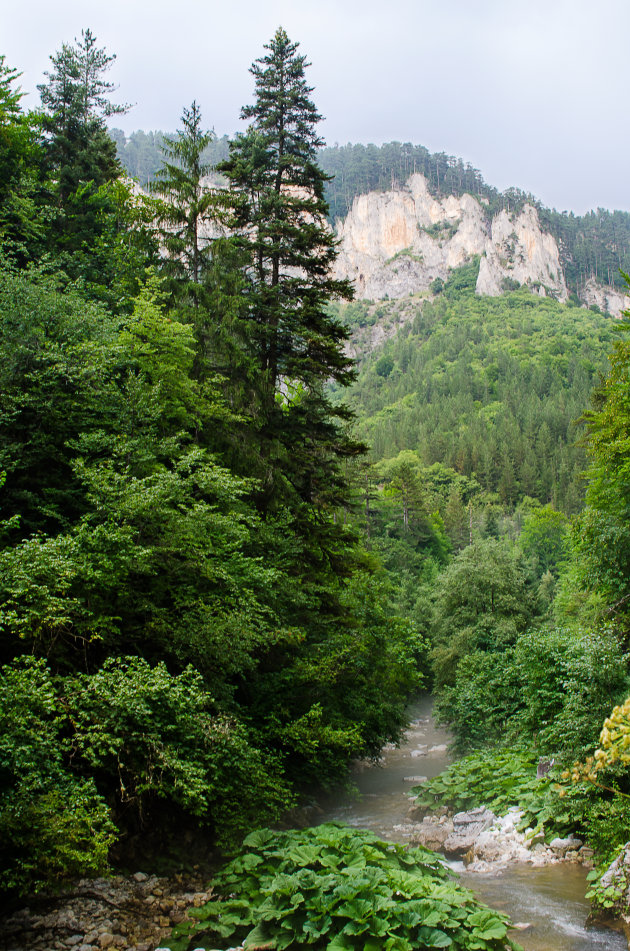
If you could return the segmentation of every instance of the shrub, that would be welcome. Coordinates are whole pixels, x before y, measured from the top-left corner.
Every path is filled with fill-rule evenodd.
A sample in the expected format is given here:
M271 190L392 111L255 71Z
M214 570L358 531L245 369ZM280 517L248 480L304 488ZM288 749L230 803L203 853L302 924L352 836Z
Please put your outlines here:
M4 892L27 893L81 875L96 875L106 870L108 850L114 839L115 831L108 809L91 779L83 779L72 774L67 765L68 742L51 675L42 661L25 658L20 664L3 668L0 677L0 885Z
M177 927L168 946L173 951L191 948L224 948L244 943L245 948L294 949L311 947L315 951L409 951L432 948L471 949L502 949L519 947L507 938L508 918L483 907L470 892L456 884L434 854L423 848L406 850L401 846L379 840L374 834L330 823L317 828L285 833L257 830L244 840L245 851L222 871L215 884L222 897L193 912L197 920Z
M559 755L566 759L585 755L593 750L597 740L599 725L616 700L622 696L628 685L627 660L615 637L608 631L578 633L562 628L545 627L519 636L514 646L501 653L488 654L478 651L460 660L454 686L443 689L437 702L437 712L441 721L448 724L455 733L457 748L462 749L498 739L509 742L533 743L541 753Z
M162 662L153 667L139 657L109 660L97 674L77 677L65 683L67 709L74 725L73 752L107 792L114 796L121 814L124 810L140 827L161 802L211 828L220 842L235 841L262 818L275 818L292 803L278 764L253 745L244 725L234 718L212 714L213 700L204 687L201 675L190 666L178 676L171 675Z

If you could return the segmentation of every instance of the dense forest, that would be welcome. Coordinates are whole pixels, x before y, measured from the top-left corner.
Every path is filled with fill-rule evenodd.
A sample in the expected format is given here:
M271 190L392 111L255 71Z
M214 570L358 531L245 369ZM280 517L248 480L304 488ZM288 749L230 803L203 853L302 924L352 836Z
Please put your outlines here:
M629 715L628 635L630 628L629 327L585 309L540 298L523 289L492 299L474 296L474 262L426 296L395 302L353 302L350 284L330 277L337 247L329 226L330 156L344 150L323 151L303 54L280 28L252 67L255 97L241 112L249 126L228 143L215 141L196 102L183 108L178 133L158 137L162 158L145 196L129 186L105 122L118 111L106 73L112 59L88 29L52 56L37 112L23 111L18 71L0 58L0 723L0 887L9 900L123 865L131 852L182 863L196 859L183 844L183 830L194 830L198 849L215 858L260 825L276 823L296 802L347 779L349 763L400 739L409 697L429 687L461 753L450 780L425 787L427 801L481 801L505 764L536 825L586 835L601 870L630 836ZM298 833L253 832L245 841L249 851L222 872L224 907L207 909L227 947L249 933L282 949L305 933L315 948L357 949L391 931L393 947L509 948L506 919L479 907L429 852L382 846L363 833L325 828ZM352 333L388 318L401 329L355 365L349 354ZM436 161L437 187L485 188L477 172ZM532 766L542 754L555 760L555 772L532 791ZM339 887L339 935L317 901ZM357 918L377 880L384 918ZM410 151L404 170L433 170L433 157ZM341 189L359 187L337 167ZM353 855L341 887L339 865ZM213 171L227 187L207 187ZM403 153L394 147L388 173ZM265 928L255 917L265 901Z
M526 495L569 515L579 512L583 498L584 447L579 445L578 421L606 365L605 356L615 335L610 319L570 304L565 306L522 289L497 298L479 297L474 292L478 264L456 270L442 292L431 300L384 302L355 301L337 308L349 326L360 326L404 308L404 323L397 334L364 362L350 401L358 415L357 432L370 444L373 458L390 457L405 449L415 450L424 466L441 462L476 483L487 493L495 493L501 505L513 506Z
M383 191L403 186L410 175L419 172L427 178L431 192L439 196L470 194L485 200L489 217L504 209L511 213L520 210L526 202L537 208L543 228L551 232L558 242L562 264L569 289L578 296L589 279L620 288L625 288L622 272L630 273L630 212L597 209L580 216L570 212L548 209L534 196L513 187L502 193L485 182L481 173L462 159L442 153L430 153L424 146L393 142L381 146L357 144L322 146L318 152L318 163L330 178L325 187L325 197L329 207L329 220L333 222L347 215L356 196L372 191ZM117 144L119 158L129 175L143 185L149 185L159 170L162 160L160 148L165 133L136 131L127 136L120 129L113 129L112 135ZM228 136L213 137L204 151L204 161L214 168L228 153Z

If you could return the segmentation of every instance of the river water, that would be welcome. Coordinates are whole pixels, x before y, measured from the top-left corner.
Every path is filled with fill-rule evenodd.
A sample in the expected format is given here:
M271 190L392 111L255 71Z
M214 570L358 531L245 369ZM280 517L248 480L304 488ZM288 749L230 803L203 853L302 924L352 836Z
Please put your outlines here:
M585 926L590 904L585 898L586 874L582 866L565 862L537 869L527 865L514 865L492 874L466 872L462 863L449 863L459 875L461 881L489 906L509 914L513 921L528 927L513 933L514 938L528 951L627 951L628 943L622 934L611 930ZM338 820L356 827L370 829L383 838L404 843L410 832L407 817L410 787L441 772L451 762L446 749L450 735L436 726L431 716L432 702L427 697L414 705L410 712L411 724L405 739L398 748L385 747L381 763L357 770L353 778L359 791L359 797L344 797L326 805L322 821Z

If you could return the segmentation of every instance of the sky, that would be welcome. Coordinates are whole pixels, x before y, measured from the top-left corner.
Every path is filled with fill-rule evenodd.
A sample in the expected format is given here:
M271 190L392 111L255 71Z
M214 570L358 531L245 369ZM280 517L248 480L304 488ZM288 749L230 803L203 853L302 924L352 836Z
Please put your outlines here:
M50 65L49 56L89 28L103 47L117 56L108 76L118 87L113 101L134 103L127 115L117 116L114 123L128 134L135 129L176 131L183 107L198 101L206 125L220 135L241 130L240 107L253 101L253 79L248 69L280 25L312 63L307 73L316 105L325 118L319 129L328 144L410 142L460 157L480 170L488 183L502 190L513 185L533 194L548 206L581 214L596 207L630 211L630 129L628 101L630 94L630 0L222 0L21 0L0 0L0 51L7 65L21 69L25 108L39 106L37 87Z

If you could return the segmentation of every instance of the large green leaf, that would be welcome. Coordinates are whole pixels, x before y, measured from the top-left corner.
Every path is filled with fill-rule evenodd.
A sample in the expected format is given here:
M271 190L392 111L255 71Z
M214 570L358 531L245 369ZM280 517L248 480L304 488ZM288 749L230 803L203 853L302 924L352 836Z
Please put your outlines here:
M261 951L269 949L273 949L277 947L275 940L269 937L269 933L265 924L258 924L255 928L250 931L243 943L243 947L251 951Z

